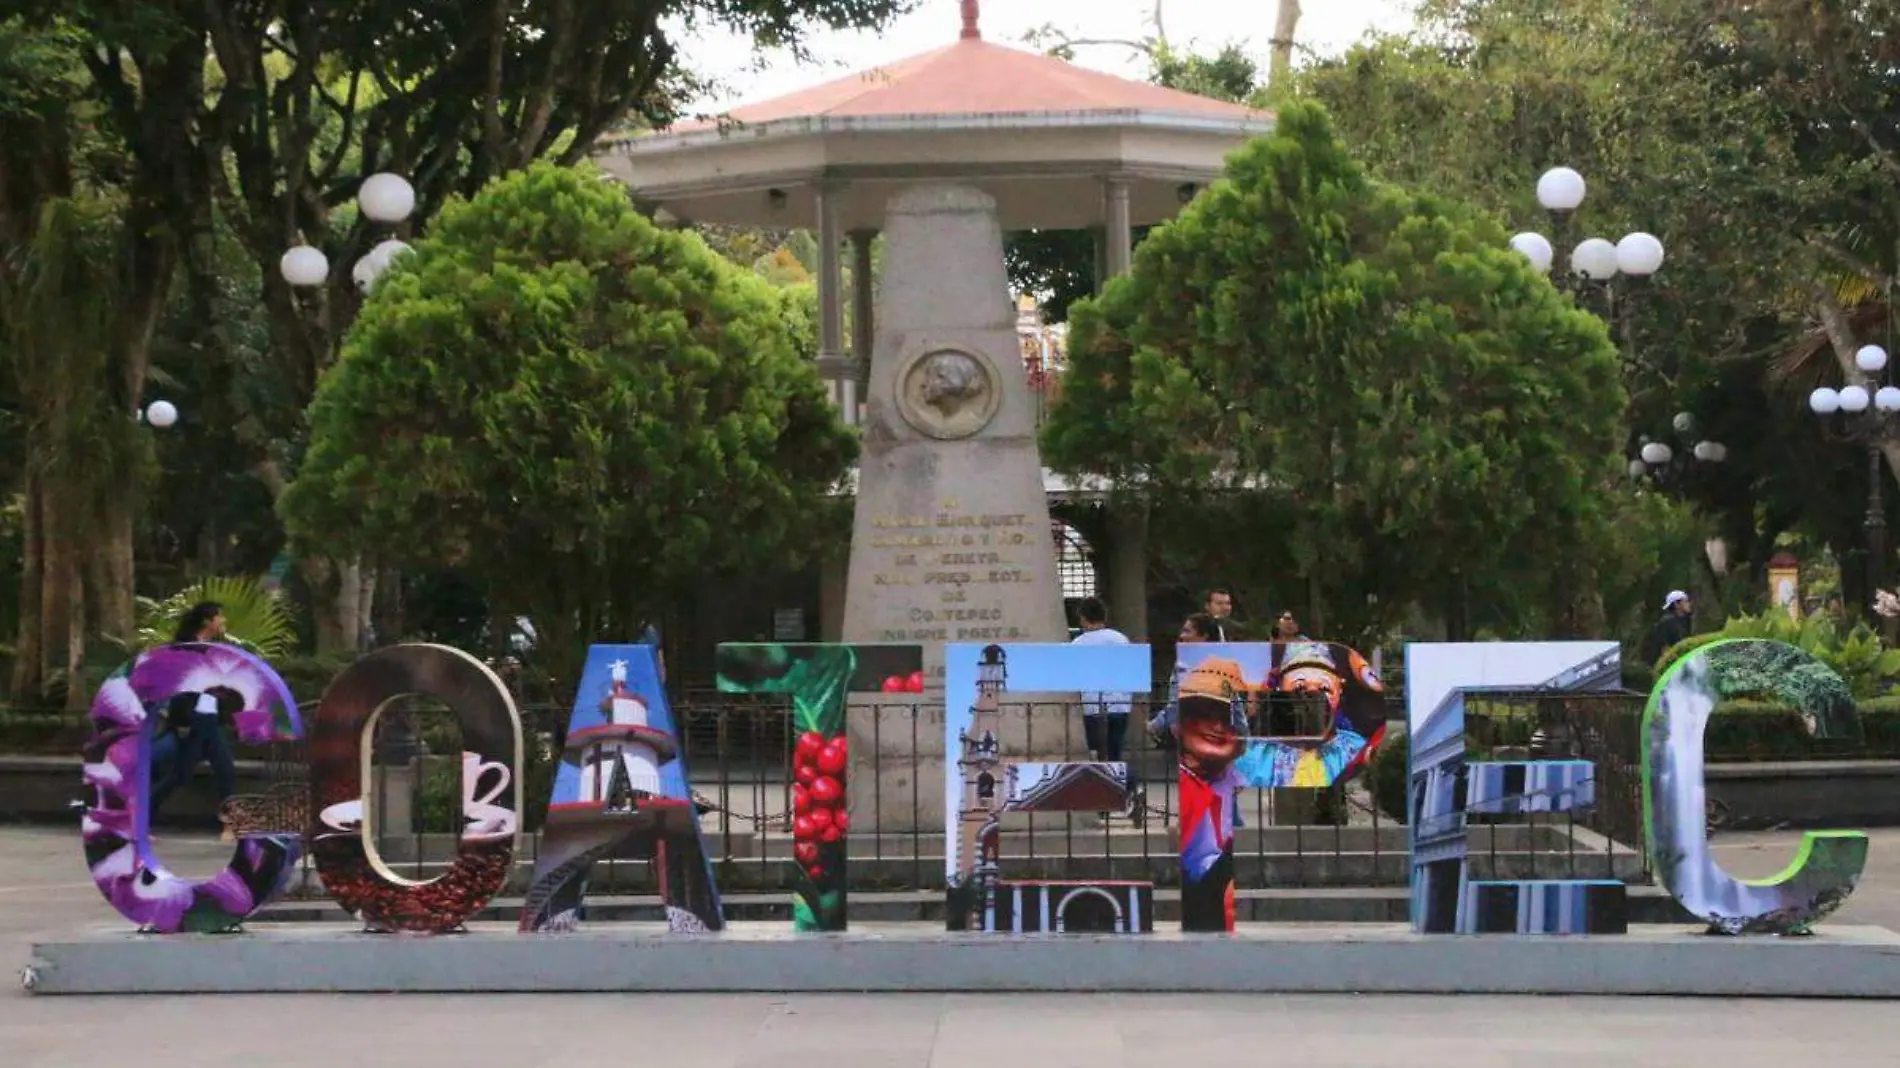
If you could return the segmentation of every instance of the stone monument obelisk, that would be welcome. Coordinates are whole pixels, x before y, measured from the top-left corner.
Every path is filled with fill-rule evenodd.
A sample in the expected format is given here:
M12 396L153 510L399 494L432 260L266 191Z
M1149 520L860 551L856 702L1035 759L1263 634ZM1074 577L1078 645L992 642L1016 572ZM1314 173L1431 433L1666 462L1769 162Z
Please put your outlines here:
M1009 294L995 200L978 189L943 184L913 188L893 198L888 209L873 361L866 401L843 634L845 642L922 644L929 702L942 699L945 642L1065 642L1067 633L1036 434L1035 410L1016 332L1017 310ZM851 743L854 824L883 831L942 828L943 724L939 715L912 726L886 718L874 727L871 707L853 708ZM867 819L873 776L879 781L875 820ZM1060 727L1042 733L1060 738ZM1015 747L1018 760L1032 755Z

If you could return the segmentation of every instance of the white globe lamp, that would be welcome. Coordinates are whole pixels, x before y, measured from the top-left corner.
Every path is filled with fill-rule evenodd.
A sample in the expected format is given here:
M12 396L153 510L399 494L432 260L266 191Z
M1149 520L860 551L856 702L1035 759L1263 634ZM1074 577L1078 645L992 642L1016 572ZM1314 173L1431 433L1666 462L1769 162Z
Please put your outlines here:
M1850 413L1858 413L1865 412L1871 404L1872 400L1870 393L1863 387L1856 385L1844 388L1840 391L1839 400L1841 410Z
M412 250L412 246L400 240L390 239L380 243L371 250L368 257L375 266L378 275L389 268L397 257Z
M359 191L358 202L363 215L376 222L387 224L396 224L408 219L415 209L415 192L410 183L399 175L388 173L378 173L365 180Z
M1877 391L1875 395L1875 405L1881 412L1900 412L1900 387L1886 386Z
M1618 266L1622 273L1636 277L1645 277L1653 275L1662 268L1665 258L1665 250L1660 240L1650 234L1639 232L1627 235L1617 244Z
M352 270L352 280L361 292L368 293L381 272L372 255L366 255L357 261Z
M170 402L162 400L152 402L146 410L146 421L152 426L159 429L166 429L176 424L179 414L177 408Z
M314 287L323 285L328 280L329 268L327 258L319 249L306 245L298 245L286 251L280 259L280 274L290 285L298 287Z
M1549 273L1554 263L1555 251L1550 241L1538 233L1528 232L1516 235L1511 241L1511 247L1528 260L1533 268L1540 273Z
M1667 464L1674 458L1674 451L1665 443L1653 442L1644 446L1642 450L1642 459L1649 464L1658 466Z
M1840 393L1832 388L1823 387L1813 391L1810 396L1809 403L1811 410L1818 415L1831 415L1840 410L1842 406L1842 398Z
M1560 167L1546 172L1540 179L1537 186L1537 194L1540 205L1550 212L1571 212L1581 206L1587 194L1587 184L1581 175L1572 168Z
M1869 374L1876 374L1885 370L1889 362L1889 355L1885 349L1877 345L1868 345L1859 349L1856 355L1856 365L1862 371Z
M1676 415L1671 423L1678 433L1687 434L1691 432L1694 427L1694 418L1692 413L1682 412Z
M1619 271L1617 247L1605 239L1593 238L1581 243L1572 255L1571 266L1573 272L1589 281L1604 282L1614 278Z
M1642 459L1632 459L1628 466L1628 470L1629 476L1633 479L1641 479L1647 472L1648 466Z

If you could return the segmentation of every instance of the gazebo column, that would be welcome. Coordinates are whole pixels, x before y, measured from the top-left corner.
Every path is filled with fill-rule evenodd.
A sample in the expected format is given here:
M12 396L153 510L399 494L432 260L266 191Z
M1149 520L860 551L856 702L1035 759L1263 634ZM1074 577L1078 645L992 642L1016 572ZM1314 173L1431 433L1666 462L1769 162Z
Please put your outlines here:
M1108 505L1110 538L1107 581L1112 621L1135 642L1144 642L1148 636L1148 593L1146 585L1148 546L1148 513L1145 501L1132 499ZM1098 291L1105 287L1106 280L1127 273L1132 267L1133 242L1130 182L1125 178L1109 177L1104 182L1104 225L1098 262L1105 275L1098 284Z
M868 384L875 339L875 306L876 284L873 251L878 232L873 229L853 230L850 235L853 253L853 309L852 354L855 364L853 382L855 392L861 397L863 385ZM860 422L860 412L854 409L848 417L853 424Z
M856 377L845 347L841 210L842 188L834 183L823 183L816 189L819 266L817 281L819 312L818 364L832 399L848 422L854 420L856 409Z
M1127 178L1111 177L1105 181L1106 251L1104 266L1109 277L1116 277L1127 272L1132 265L1132 227L1130 182Z

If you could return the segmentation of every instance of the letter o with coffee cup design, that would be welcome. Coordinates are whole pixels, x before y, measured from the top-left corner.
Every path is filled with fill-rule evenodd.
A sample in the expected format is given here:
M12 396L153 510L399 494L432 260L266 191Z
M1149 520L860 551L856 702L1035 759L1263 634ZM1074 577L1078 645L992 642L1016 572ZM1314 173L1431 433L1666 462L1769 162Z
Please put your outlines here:
M520 780L515 773L524 750L520 717L504 684L485 664L462 651L445 646L417 644L380 649L344 668L325 692L310 731L311 811L318 815L310 849L325 887L345 910L362 918L367 929L432 934L454 930L483 908L505 884L512 867L523 802ZM406 879L389 868L375 850L376 805L365 789L369 745L382 710L396 698L419 695L440 699L455 713L463 739L462 777L463 825L455 858L446 874L427 883Z

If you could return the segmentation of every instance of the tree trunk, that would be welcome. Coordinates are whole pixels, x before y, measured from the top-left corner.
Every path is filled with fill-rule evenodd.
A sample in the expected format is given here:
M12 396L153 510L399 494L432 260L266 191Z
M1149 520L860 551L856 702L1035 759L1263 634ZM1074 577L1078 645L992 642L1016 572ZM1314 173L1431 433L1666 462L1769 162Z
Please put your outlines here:
M1301 0L1279 0L1275 31L1271 46L1269 73L1269 87L1277 91L1286 88L1292 65L1296 34L1302 13Z
M134 509L129 499L112 494L102 517L102 543L95 549L90 567L92 594L97 613L93 621L95 631L129 648L135 638L136 628L134 557Z
M59 664L64 660L71 615L81 608L72 602L73 587L66 577L74 558L75 545L70 535L70 524L65 513L65 504L43 478L39 481L42 533L41 638L43 659L48 663Z
M23 536L23 560L21 574L18 641L12 671L10 694L12 700L19 703L36 703L44 695L46 646L44 641L46 617L44 591L46 544L39 481L30 468L25 480Z
M325 557L307 557L300 561L299 567L306 579L311 598L318 653L360 652L366 606L364 600L365 584L360 561L338 561Z
M1470 640L1470 593L1469 580L1462 572L1451 575L1450 606L1446 619L1447 642L1465 642Z
M1149 517L1146 502L1131 498L1125 502L1113 502L1108 509L1109 536L1108 585L1112 605L1111 616L1115 626L1137 643L1148 641L1149 636L1147 574Z
M386 565L377 570L374 622L375 641L378 646L390 645L400 641L405 631L404 610L404 594L400 570Z

